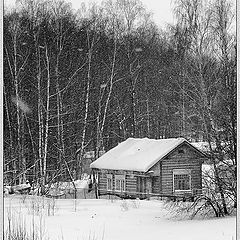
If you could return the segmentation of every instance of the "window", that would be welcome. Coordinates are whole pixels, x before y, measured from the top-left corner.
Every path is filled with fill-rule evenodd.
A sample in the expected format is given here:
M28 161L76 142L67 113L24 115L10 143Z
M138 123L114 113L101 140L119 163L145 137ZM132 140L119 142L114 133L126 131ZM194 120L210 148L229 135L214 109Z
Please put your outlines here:
M191 174L190 170L174 170L173 173L174 179L173 177L174 183L174 191L189 190L191 189Z
M115 175L115 190L118 191L125 191L125 176L123 175Z
M177 190L189 190L190 188L190 180L189 175L185 174L180 174L182 175L178 174L180 175L174 175L174 189Z
M107 174L107 190L112 190L113 188L112 175L113 174Z

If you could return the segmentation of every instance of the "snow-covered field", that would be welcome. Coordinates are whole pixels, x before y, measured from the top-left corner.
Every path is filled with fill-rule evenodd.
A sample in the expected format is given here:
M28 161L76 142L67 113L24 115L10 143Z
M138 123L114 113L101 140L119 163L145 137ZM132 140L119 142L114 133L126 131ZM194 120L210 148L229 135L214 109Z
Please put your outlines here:
M155 200L119 200L97 199L60 199L54 200L35 196L9 195L4 198L4 227L7 228L10 218L13 223L25 222L29 229L33 228L33 221L37 231L41 231L41 238L44 239L69 240L81 239L96 240L131 240L135 239L140 240L154 239L173 240L236 240L236 217L232 217L207 219L181 220L172 218L164 207L163 201Z

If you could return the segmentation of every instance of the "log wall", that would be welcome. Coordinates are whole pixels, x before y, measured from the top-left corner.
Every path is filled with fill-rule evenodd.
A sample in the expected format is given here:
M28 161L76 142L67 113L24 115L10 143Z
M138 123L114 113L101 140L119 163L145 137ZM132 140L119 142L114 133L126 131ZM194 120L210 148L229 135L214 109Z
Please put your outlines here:
M115 175L118 174L125 175L125 191L130 192L136 193L138 189L138 178L142 177L146 178L146 182L150 193L160 194L165 195L177 195L177 193L173 191L173 169L187 169L191 171L191 189L202 189L202 172L201 168L203 160L206 160L198 151L191 147L187 144L183 144L175 149L169 154L164 158L153 166L149 171L152 171L150 176L142 172L129 171L109 170L98 170L99 189L107 190L107 174L112 174L113 186L113 192L115 189Z
M131 171L126 171L108 170L100 170L98 174L99 178L99 184L98 182L99 189L107 189L107 174L112 174L113 188L112 190L115 190L115 175L125 175L125 190L129 192L136 192L137 190L137 173L138 175L140 174L136 172L134 173Z
M153 166L150 170L155 172L152 174L154 175L153 180L154 181L153 186L154 186L153 190L154 192L166 195L170 195L174 194L173 189L173 169L187 169L191 170L191 189L200 189L202 186L202 172L201 167L203 159L197 151L190 147L186 144L185 144L175 149L171 154L162 160L162 171L161 169L162 177L158 178L160 170L160 164L158 163ZM161 179L162 185L162 189L161 191L159 182Z

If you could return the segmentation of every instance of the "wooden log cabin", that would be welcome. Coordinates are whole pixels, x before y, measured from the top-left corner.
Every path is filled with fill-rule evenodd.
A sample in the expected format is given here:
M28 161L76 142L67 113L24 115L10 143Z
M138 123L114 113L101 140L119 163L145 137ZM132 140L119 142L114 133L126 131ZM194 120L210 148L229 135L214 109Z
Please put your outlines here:
M112 194L127 198L146 198L150 196L173 197L173 198L190 196L191 197L200 192L202 188L202 171L201 169L203 161L206 160L206 155L195 147L184 138L159 139L159 140L145 138L141 139L129 138L112 149L99 158L90 165L98 184L98 195Z

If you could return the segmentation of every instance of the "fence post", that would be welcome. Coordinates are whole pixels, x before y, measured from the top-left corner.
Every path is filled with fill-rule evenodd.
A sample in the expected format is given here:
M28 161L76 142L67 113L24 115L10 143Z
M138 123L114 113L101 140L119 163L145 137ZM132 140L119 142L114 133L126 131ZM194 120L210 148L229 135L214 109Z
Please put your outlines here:
M75 187L74 192L74 199L78 198L77 197L77 189Z
M95 190L95 196L97 200L98 198L98 186L96 182L95 184L95 188L94 186Z

